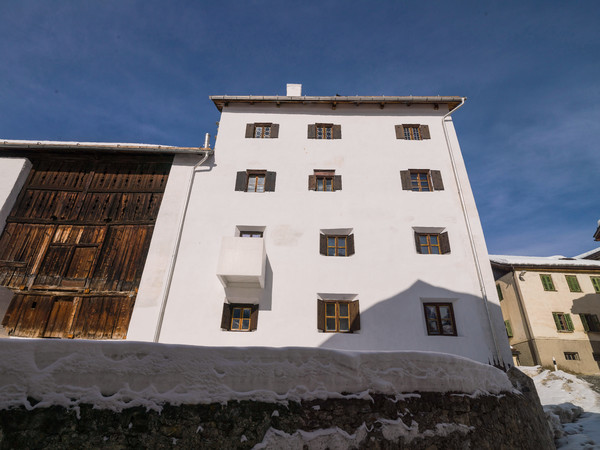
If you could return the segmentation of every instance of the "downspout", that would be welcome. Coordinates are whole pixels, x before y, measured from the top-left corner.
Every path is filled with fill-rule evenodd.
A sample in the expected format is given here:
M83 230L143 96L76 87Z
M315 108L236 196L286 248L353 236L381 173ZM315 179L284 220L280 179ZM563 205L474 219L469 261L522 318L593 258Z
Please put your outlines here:
M481 267L478 259L478 255L473 234L472 229L468 215L462 188L456 165L450 140L446 126L446 118L463 106L467 98L463 97L460 104L442 117L442 125L446 141L455 180L457 185L460 202L467 230L468 237L475 264L479 285L487 316L488 321L492 335L494 345L495 357L495 361L504 363L500 351L494 327L492 322L488 304L488 298L486 290Z
M182 233L188 208L196 170L207 160L210 155L214 154L214 150L209 148L209 136L207 133L205 141L205 146L206 150L203 157L199 162L195 164L190 172L187 192L184 204L181 212L177 229L176 242L170 259L167 277L161 297L160 310L157 325L154 336L153 342L159 342L161 332L166 308L167 301L171 286L176 262L181 242Z
M524 327L527 339L531 343L532 355L534 359L534 364L541 365L541 360L540 356L535 339L534 339L528 314L525 308L525 305L523 301L523 297L515 267L511 264L512 276L514 281L515 289L519 310L523 318Z

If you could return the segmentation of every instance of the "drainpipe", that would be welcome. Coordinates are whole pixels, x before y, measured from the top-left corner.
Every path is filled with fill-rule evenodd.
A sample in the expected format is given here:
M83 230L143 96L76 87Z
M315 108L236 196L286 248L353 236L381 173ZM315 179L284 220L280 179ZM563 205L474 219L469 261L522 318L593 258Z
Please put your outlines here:
M505 363L500 355L501 355L494 327L492 322L488 304L488 298L486 290L481 267L479 261L474 238L466 206L462 187L460 181L452 148L446 125L446 118L463 106L467 97L463 97L461 102L457 107L450 111L442 117L442 124L449 154L455 180L457 185L460 202L466 226L469 241L475 264L479 285L487 316L488 321L492 335L494 345L495 359L499 362Z
M196 170L207 160L210 155L214 154L214 150L209 147L210 136L207 132L205 139L205 143L204 147L206 150L203 157L199 162L195 164L190 172L187 192L184 204L181 212L177 229L176 242L170 260L166 283L165 283L161 297L161 303L159 316L153 342L159 342L161 332L166 308L167 301L171 286L175 265L179 250L181 241L182 233L188 208Z

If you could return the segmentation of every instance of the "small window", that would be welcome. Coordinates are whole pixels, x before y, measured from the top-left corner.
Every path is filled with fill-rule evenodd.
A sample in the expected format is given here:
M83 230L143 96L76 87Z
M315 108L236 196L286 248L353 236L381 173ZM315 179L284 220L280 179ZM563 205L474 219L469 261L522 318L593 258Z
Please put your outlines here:
M543 286L544 291L556 291L551 275L547 274L540 274L540 278Z
M424 310L428 335L438 335L455 336L457 335L452 304L450 303L424 303Z
M570 314L566 313L558 312L553 312L552 314L556 325L557 331L564 332L570 332L574 331L574 326L571 319Z
M240 231L240 237L258 238L262 238L263 236L263 232L261 231Z
M325 332L330 332L349 333L360 330L360 317L358 300L351 301L318 300L318 329Z
M307 137L310 139L328 140L337 139L341 139L341 125L318 123L308 125L308 133Z
M594 351L593 355L592 353L594 361L599 362L600 362L600 353L595 353Z
M257 329L258 309L258 305L248 304L231 304L225 303L223 309L221 328L230 331L253 331Z
M507 337L512 338L513 336L512 328L509 320L504 320L506 332L507 333Z
M591 276L590 278L593 286L596 293L600 293L600 277L595 276Z
M576 276L574 275L565 275L565 276L570 292L582 292L580 285Z
M430 134L428 125L412 124L405 124L401 125L395 125L396 135L396 139L411 140L419 140L430 139Z
M326 192L327 191L338 191L342 189L341 175L335 175L335 170L314 170L314 175L309 175L308 186L309 190L320 191Z
M246 131L245 138L257 138L262 139L277 138L278 136L279 125L271 123L252 123L246 125Z
M584 331L589 332L600 332L600 322L596 314L579 314L582 324L584 328Z
M415 240L417 252L423 254L445 254L450 253L450 246L447 232L438 234L422 233L415 233Z
M355 253L354 246L354 234L344 235L338 235L320 234L320 254L327 256L338 256L343 257L352 255Z
M566 360L580 360L580 358L578 352L564 352L565 361Z
M402 189L417 192L427 192L444 190L444 187L440 170L418 169L401 170L400 172L402 185Z
M499 284L496 284L496 287L499 299L501 302L504 298L503 297L503 294L501 288Z
M271 172L263 170L249 170L245 171L237 172L235 189L236 191L253 192L272 192L275 190L276 172Z

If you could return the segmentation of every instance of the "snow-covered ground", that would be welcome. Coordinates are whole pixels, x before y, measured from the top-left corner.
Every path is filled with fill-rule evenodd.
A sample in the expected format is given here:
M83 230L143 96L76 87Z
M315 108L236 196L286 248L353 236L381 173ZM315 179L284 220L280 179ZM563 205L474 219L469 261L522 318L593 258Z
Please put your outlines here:
M533 379L541 402L555 428L555 437L559 438L557 442L557 449L600 449L600 395L594 391L589 383L575 376L559 370L555 371L545 370L538 366L532 367L518 367Z

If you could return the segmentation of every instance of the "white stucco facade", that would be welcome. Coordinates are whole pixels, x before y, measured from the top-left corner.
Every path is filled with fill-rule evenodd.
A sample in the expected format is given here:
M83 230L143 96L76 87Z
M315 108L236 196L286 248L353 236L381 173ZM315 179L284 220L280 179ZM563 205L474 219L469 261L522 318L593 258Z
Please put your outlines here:
M442 122L449 104L348 104L304 104L300 99L279 104L236 101L223 107L214 155L195 171L180 244L175 251L177 230L192 169L201 157L176 156L159 214L128 333L128 339L209 346L302 346L357 350L420 350L457 354L487 363L498 359L510 365L511 358L480 222L451 118L446 118L447 137ZM352 333L327 333L317 329L317 299L359 301L360 329ZM224 303L258 304L257 329L248 333L221 329ZM423 303L452 303L457 336L428 336ZM440 170L445 190L417 192L402 189L400 171L411 169ZM354 235L355 253L347 258L320 255L319 236L325 229ZM275 191L258 193L235 191L237 171L262 170L276 172ZM415 243L415 232L448 233L451 252L443 255L418 254ZM333 193L308 190L308 176L326 168L342 176L342 189ZM341 126L341 139L325 140L307 139L308 124L331 123ZM428 125L431 139L413 140L396 139L395 126L399 124ZM246 125L254 123L279 124L279 137L268 139L245 138ZM260 239L264 262L262 275L256 266L261 249L235 249L235 239ZM263 230L263 238L239 238L240 230ZM177 254L172 278L169 283L169 260ZM240 270L238 282L227 283L227 279L236 280L232 271ZM246 273L238 266L248 264Z

